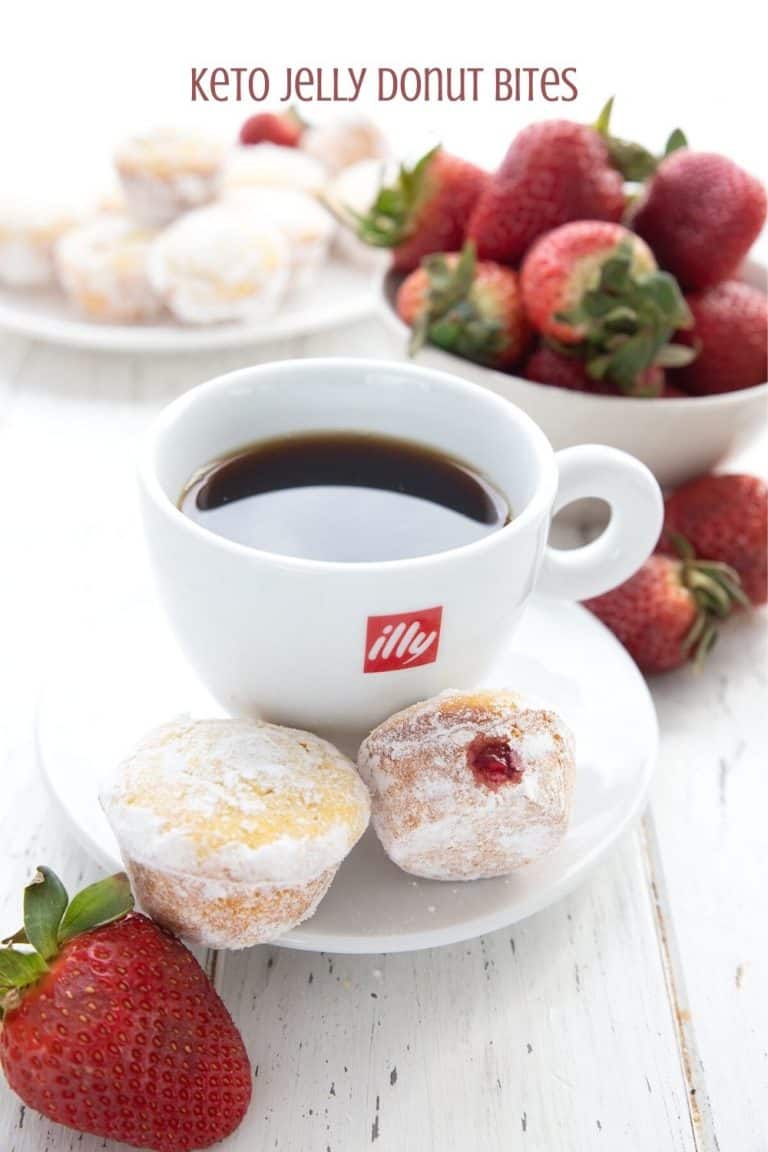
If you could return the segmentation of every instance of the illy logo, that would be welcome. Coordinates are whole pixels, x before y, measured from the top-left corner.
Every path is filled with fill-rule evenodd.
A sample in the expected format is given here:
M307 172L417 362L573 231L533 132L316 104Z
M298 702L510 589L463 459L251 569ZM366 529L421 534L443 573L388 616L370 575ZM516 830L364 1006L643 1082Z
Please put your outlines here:
M438 606L420 611L368 617L363 673L372 673L399 670L433 663L437 657L441 629L442 607Z

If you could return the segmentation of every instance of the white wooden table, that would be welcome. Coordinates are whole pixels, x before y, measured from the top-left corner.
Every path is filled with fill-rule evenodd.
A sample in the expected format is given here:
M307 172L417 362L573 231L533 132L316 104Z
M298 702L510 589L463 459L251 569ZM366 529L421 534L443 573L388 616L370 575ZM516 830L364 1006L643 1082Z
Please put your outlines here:
M223 1146L234 1152L393 1152L592 1152L764 1152L768 1147L768 916L765 621L733 621L702 674L676 673L653 684L662 732L661 756L649 812L578 892L522 924L471 943L412 955L353 957L309 954L265 947L205 962L216 968L217 983L244 1036L254 1065L254 1101L243 1127ZM72 889L97 873L62 823L39 779L33 742L33 714L40 680L56 629L133 538L133 447L148 419L165 401L207 376L257 360L309 354L398 355L400 351L374 321L365 321L331 335L210 357L139 358L78 353L6 339L0 349L0 936L18 927L22 887L38 862L54 865ZM0 1152L88 1152L116 1146L66 1131L26 1111L3 1083L0 1087Z

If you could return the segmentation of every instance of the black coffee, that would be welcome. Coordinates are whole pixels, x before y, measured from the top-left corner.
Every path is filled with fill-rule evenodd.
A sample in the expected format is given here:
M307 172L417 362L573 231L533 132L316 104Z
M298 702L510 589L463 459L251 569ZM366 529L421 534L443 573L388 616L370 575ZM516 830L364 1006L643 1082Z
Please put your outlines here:
M228 539L275 554L319 560L348 562L394 560L449 550L484 537L509 521L511 513L506 499L487 479L465 464L423 446L394 439L347 433L322 433L257 443L208 465L189 479L178 507L195 522Z

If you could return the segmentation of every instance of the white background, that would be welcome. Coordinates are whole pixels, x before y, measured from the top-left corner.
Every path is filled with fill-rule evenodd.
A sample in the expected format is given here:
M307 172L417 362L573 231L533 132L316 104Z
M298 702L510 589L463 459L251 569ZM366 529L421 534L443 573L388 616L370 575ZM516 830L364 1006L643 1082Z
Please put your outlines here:
M122 135L158 124L195 123L229 136L252 107L246 104L190 104L190 66L264 66L279 73L288 65L333 66L576 66L580 98L570 104L412 104L371 105L403 151L412 152L435 139L493 167L514 134L527 120L560 115L590 121L608 96L616 94L615 129L658 149L673 126L682 125L696 147L727 152L760 175L766 176L763 121L758 111L764 95L764 36L757 25L759 5L743 0L714 5L652 0L640 5L548 0L525 4L484 0L452 5L445 0L389 0L385 3L293 0L277 4L238 0L197 3L180 0L134 0L129 4L76 0L5 4L0 44L1 192L42 195L96 196L111 184L109 156Z

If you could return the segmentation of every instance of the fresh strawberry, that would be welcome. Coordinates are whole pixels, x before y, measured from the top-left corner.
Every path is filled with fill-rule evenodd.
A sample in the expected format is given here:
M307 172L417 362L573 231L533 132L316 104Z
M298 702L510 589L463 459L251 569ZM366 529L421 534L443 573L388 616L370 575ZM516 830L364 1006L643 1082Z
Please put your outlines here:
M553 120L530 125L522 130L513 141L501 165L477 203L467 233L468 238L475 241L479 258L517 265L534 241L543 234L570 221L583 219L619 221L624 209L623 178L611 163L606 142L593 127L569 121Z
M527 254L521 273L521 286L525 311L532 326L548 339L573 348L578 346L592 379L609 381L627 394L643 395L659 393L663 378L651 369L685 363L694 356L693 350L668 344L674 331L691 323L687 308L673 277L657 271L653 254L643 242L619 224L597 221L578 221L564 225L541 237Z
M735 272L760 232L766 217L766 193L761 183L726 157L682 149L665 158L650 181L633 220L633 226L652 248L661 266L673 274L685 289L701 290L728 278Z
M680 381L689 392L699 395L707 395L732 391L757 385L768 380L768 297L757 289L737 281L726 281L699 294L688 296L687 301L693 320L693 328L680 336L681 341L698 349L697 358L680 372Z
M521 273L526 311L532 323L541 334L565 344L581 344L589 332L589 314L579 315L578 310L586 292L599 286L604 265L616 255L621 245L625 245L629 254L629 273L637 278L655 271L657 266L652 253L645 243L619 224L585 220L564 225L541 237L527 255Z
M0 1036L0 1062L9 1084L26 1104L55 1121L87 1133L160 1152L182 1152L209 1147L231 1133L241 1122L251 1098L251 1073L245 1048L228 1012L196 960L177 939L144 916L131 912L133 903L127 879L122 873L88 887L70 902L61 883L51 871L42 867L24 893L24 928L0 949L0 998L3 1014Z
M759 477L742 474L704 475L678 488L666 498L664 528L657 550L666 553L674 553L677 539L686 539L700 557L725 563L738 572L745 594L754 605L768 603L768 485Z
M588 375L585 362L580 356L559 351L546 344L542 344L528 358L525 363L523 374L528 380L569 390L601 394L616 394L616 389L607 382L594 380Z
M462 247L468 221L473 208L488 179L487 173L470 163L437 148L429 152L411 169L401 165L396 183L380 190L373 206L367 215L354 217L353 224L360 239L369 245L393 249L392 265L395 270L407 272L417 268L423 258L429 254L458 251Z
M725 565L695 560L691 551L684 558L653 554L625 584L583 603L617 636L643 672L656 673L677 668L689 659L702 660L716 640L716 621L729 615L735 602L744 600L736 573Z
M398 291L396 305L399 315L412 329L411 347L413 352L426 341L463 358L501 369L509 368L519 360L525 348L527 333L516 272L492 262L477 262L472 245L468 245L461 254L434 254L424 259L421 266L405 278Z
M240 129L239 138L240 144L248 146L263 143L270 143L285 147L298 147L302 135L303 123L293 111L281 114L268 112L257 113L246 120Z
M606 380L594 380L588 374L585 361L576 353L567 354L565 349L559 351L546 344L542 344L526 360L523 374L527 380L570 390L606 395L620 395L618 388ZM656 366L650 366L642 383L647 394L668 399L685 395L680 390L670 386L665 382L663 370Z

